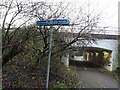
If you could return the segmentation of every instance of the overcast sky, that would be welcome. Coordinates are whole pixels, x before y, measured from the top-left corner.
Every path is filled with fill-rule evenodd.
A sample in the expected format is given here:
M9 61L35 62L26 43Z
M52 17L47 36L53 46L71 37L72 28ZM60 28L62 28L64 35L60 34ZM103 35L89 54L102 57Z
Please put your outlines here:
M101 11L102 11L100 18L101 18L99 25L101 27L110 27L105 29L110 30L114 30L114 31L118 29L118 3L120 0L29 0L30 1L34 1L32 2L36 1L40 1L51 2L51 3L56 2L64 2L69 3L70 1L72 5L71 8L76 8L77 10L77 8L85 3L86 4L85 7L86 5L85 9L88 10L88 6L89 4L89 9L90 11L95 10L94 12L97 14L98 13ZM22 0L26 2L27 0L25 1L26 0ZM18 1L22 1L20 0L18 0Z
M98 24L102 27L107 27L108 26L109 27L108 30L110 29L111 30L117 30L118 26L118 3L120 0L29 0L32 1L39 1L54 2L68 2L66 3L70 2L74 5L70 7L73 8L71 7L76 7L83 4L85 1L87 6L89 4L90 5L89 8L92 12L93 9L97 10L95 11L98 12L103 11L100 18L101 18L100 24Z

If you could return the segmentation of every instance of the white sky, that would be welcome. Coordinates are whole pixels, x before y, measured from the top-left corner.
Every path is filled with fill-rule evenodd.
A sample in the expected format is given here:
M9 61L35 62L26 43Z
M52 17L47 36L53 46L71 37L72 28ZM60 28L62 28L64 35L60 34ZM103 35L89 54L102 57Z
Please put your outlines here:
M90 11L95 10L96 13L100 13L101 10L102 12L102 13L100 17L101 19L99 25L101 27L110 27L105 29L107 30L111 30L115 32L116 29L117 31L118 27L118 3L120 0L28 0L30 1L34 1L32 2L37 1L53 2L51 3L55 2L64 2L68 3L71 2L72 4L71 8L76 8L77 10L77 8L85 3L86 8L84 9L88 10L88 4L90 5L89 8ZM24 0L17 0L20 1L26 1Z
M83 4L85 1L86 3L86 7L89 3L90 4L89 9L91 12L94 8L96 11L94 12L98 12L103 11L100 17L101 19L99 26L102 27L110 27L105 29L110 30L114 31L112 30L117 30L118 28L118 3L120 0L29 0L32 1L39 1L54 2L68 2L66 3L70 2L74 5L70 8L75 7L76 7ZM86 9L88 8L87 6Z

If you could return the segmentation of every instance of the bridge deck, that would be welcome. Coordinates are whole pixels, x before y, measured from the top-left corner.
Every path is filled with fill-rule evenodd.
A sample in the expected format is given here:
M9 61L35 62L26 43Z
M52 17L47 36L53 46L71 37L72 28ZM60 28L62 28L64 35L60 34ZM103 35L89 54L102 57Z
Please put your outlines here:
M112 52L112 50L104 49L104 48L92 47L87 47L86 46L85 51L90 52L104 52L104 51L108 52Z
M90 34L92 33L88 34L89 35L93 38L104 39L115 39L116 40L117 38L117 41L119 37L120 39L120 35L115 35L103 34ZM70 38L71 36L71 38L74 37L78 36L78 33L65 32L59 32L60 35L63 35ZM87 34L86 33L86 35L87 35Z

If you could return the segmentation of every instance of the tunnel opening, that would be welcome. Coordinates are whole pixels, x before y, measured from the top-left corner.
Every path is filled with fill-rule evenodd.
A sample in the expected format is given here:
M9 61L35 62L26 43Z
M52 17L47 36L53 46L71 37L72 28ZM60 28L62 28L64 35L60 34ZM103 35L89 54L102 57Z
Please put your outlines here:
M84 50L83 54L84 52L84 56L85 60L91 62L100 66L103 67L110 64L111 62L110 63L110 59L112 52L112 51L107 49L95 47L88 47Z
M112 52L112 51L107 49L95 47L87 47L82 51L83 55L82 58L83 56L84 60L70 60L70 65L75 65L81 67L85 67L83 66L88 67L97 68L101 67L104 68L106 66L110 66L110 62L111 64L110 59Z

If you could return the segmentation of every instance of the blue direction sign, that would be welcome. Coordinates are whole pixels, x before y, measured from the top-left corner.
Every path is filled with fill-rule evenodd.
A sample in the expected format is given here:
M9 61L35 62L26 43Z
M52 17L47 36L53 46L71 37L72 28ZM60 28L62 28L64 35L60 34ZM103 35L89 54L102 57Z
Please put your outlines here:
M67 25L71 22L67 19L60 19L56 20L45 20L37 21L36 24L39 25Z

